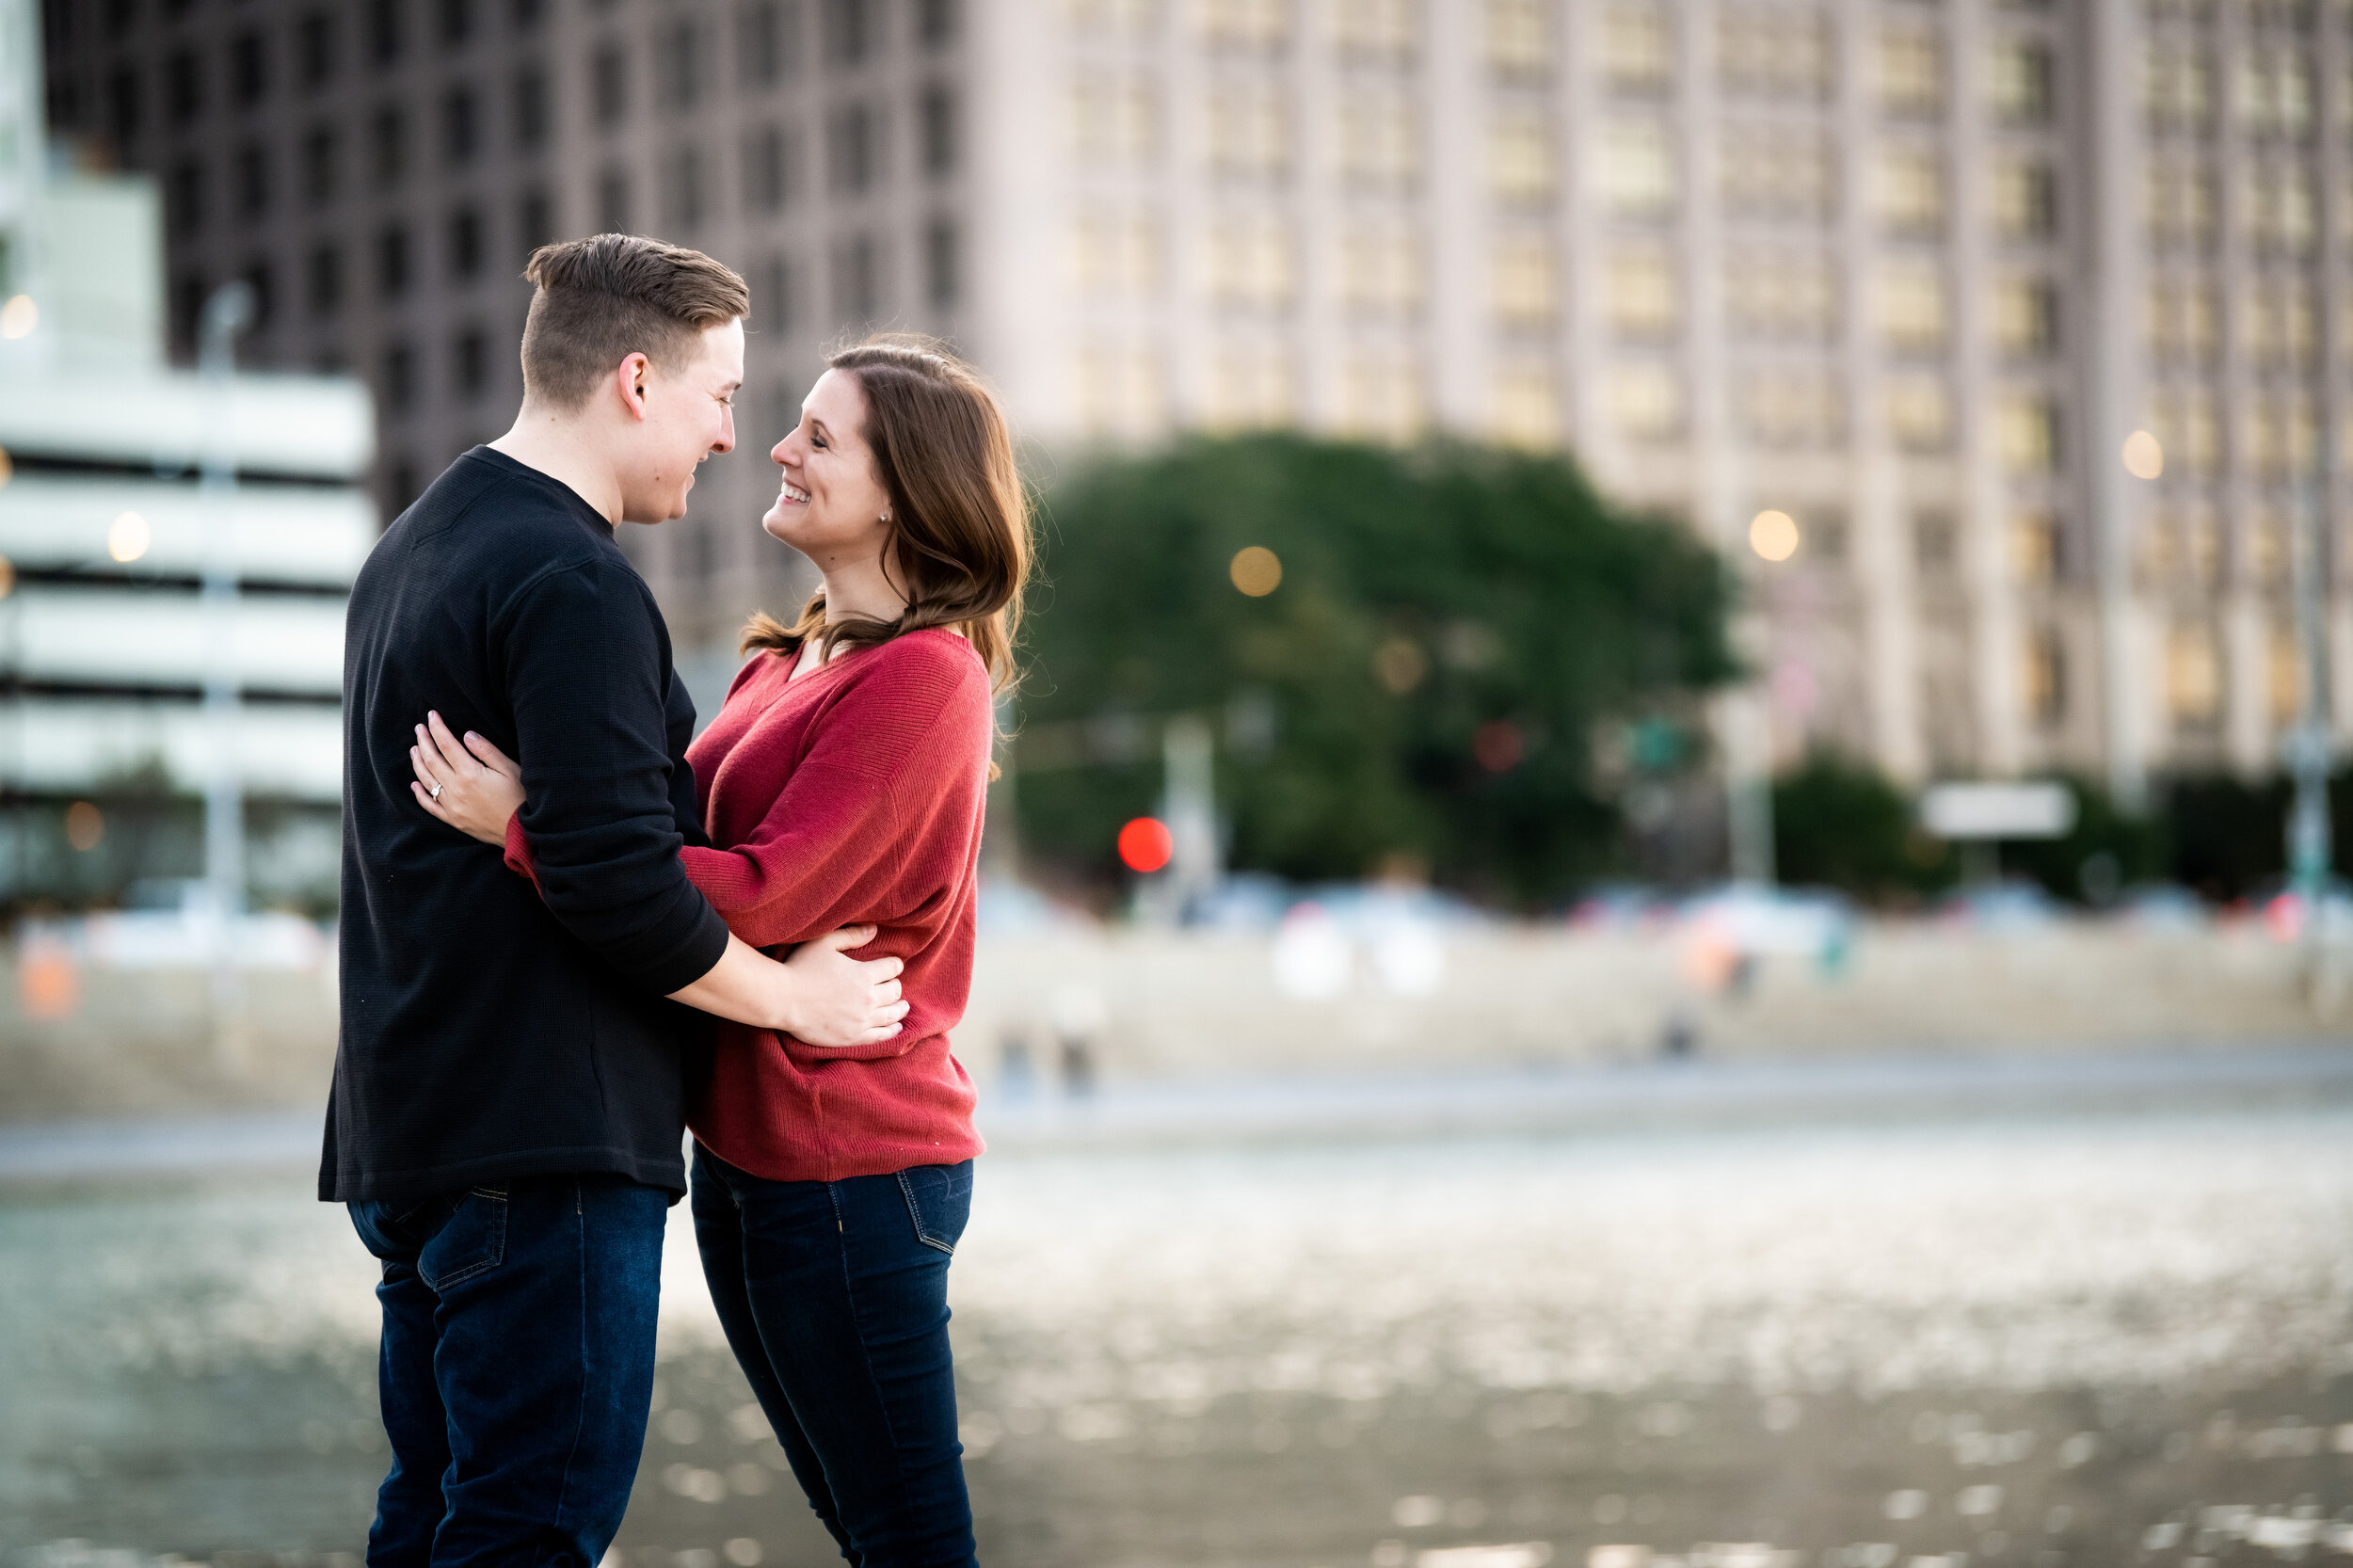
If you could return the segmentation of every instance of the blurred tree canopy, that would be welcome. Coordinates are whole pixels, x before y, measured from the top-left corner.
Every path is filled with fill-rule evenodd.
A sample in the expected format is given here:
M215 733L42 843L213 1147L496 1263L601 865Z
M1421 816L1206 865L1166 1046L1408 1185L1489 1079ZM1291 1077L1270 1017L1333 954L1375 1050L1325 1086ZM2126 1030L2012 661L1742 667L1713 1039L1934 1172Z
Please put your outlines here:
M1302 880L1350 878L1405 864L1472 895L1526 906L1555 898L1613 861L1622 844L1617 814L1595 777L1595 731L1607 722L1687 718L1692 696L1734 673L1723 632L1729 586L1713 553L1677 524L1611 509L1565 459L1444 443L1409 452L1272 434L1189 440L1155 456L1101 458L1058 482L1042 507L1041 580L1029 622L1016 783L1025 850L1087 874L1110 874L1118 826L1160 806L1160 722L1191 713L1216 723L1218 810L1230 825L1227 864ZM1256 546L1280 560L1280 584L1260 597L1236 555Z

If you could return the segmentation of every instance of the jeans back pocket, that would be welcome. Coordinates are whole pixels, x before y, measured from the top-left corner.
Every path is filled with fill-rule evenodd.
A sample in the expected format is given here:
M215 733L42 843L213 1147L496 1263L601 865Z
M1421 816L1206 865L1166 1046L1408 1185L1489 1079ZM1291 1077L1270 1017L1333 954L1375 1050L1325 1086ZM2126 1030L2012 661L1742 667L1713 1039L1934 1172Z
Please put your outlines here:
M437 1291L494 1268L503 1258L507 1227L508 1197L504 1188L485 1187L471 1188L457 1196L448 1218L420 1251L417 1264L419 1275L427 1287Z
M897 1179L904 1194L917 1239L924 1244L952 1255L968 1222L972 1185L972 1160L953 1164L913 1167L897 1173Z

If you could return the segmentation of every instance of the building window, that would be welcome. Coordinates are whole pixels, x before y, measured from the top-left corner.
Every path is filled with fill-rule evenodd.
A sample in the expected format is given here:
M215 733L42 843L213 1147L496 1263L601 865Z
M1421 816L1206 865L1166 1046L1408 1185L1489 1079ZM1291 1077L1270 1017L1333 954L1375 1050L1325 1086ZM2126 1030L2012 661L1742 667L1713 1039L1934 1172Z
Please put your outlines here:
M1605 380L1605 400L1612 424L1624 438L1640 441L1670 440L1680 431L1683 419L1682 384L1673 366L1657 360L1622 361L1610 367Z
M2057 286L2043 279L2006 279L1998 280L1993 289L1993 312L1995 344L2002 353L2014 359L2048 355L2057 347L2058 336Z
M925 290L928 302L936 310L946 311L953 308L960 298L962 260L959 231L953 220L935 217L928 225L925 233Z
M205 216L203 166L192 160L185 160L174 167L166 184L166 203L169 227L173 232L185 236L201 232Z
M1414 0L1356 0L1337 7L1333 22L1335 42L1344 54L1371 57L1400 58L1413 55L1418 37L1417 8Z
M699 34L693 23L682 21L673 24L663 35L658 53L660 92L664 106L673 109L686 109L695 104L698 88Z
M268 148L259 144L248 144L239 151L236 162L239 216L248 218L260 217L269 211L273 193L272 169Z
M1528 203L1540 202L1550 198L1554 181L1552 143L1547 123L1534 114L1513 113L1501 117L1489 126L1489 176L1491 191L1502 201Z
M629 232L630 181L625 170L614 166L608 168L600 176L598 191L600 230L605 232Z
M1673 38L1666 14L1653 4L1613 6L1602 17L1602 71L1609 86L1620 91L1642 94L1663 92L1670 84L1673 65Z
M1519 75L1541 73L1550 63L1550 40L1543 0L1487 0L1485 10L1487 55L1490 67L1500 73Z
M1343 174L1354 181L1375 184L1409 184L1419 176L1420 137L1415 104L1411 98L1399 92L1352 91L1339 102L1337 149Z
M620 124L627 115L627 90L626 57L618 45L607 44L597 53L592 65L592 97L596 120L600 126L610 128Z
M1277 343L1257 342L1229 344L1212 356L1206 423L1217 427L1266 427L1289 424L1295 413L1295 376L1290 354Z
M406 344L394 343L384 351L379 380L379 393L386 410L396 415L408 412L413 402L415 388L415 365L413 352Z
M1550 241L1538 236L1516 236L1504 239L1494 248L1491 264L1491 300L1497 320L1510 326L1545 326L1553 320L1557 306L1557 262Z
M1260 216L1245 218L1229 218L1211 223L1208 233L1204 271L1211 296L1223 303L1275 310L1289 305L1296 281L1292 238L1288 225L1278 217Z
M1914 375L1893 379L1882 393L1888 434L1896 445L1907 451L1925 453L1944 451L1949 446L1952 423L1951 400L1945 384L1941 377Z
M304 200L314 205L327 203L335 198L339 190L340 151L339 137L331 128L320 127L312 130L304 137L301 155Z
M2046 163L2036 161L2012 161L1997 166L1993 174L1992 214L1995 230L2006 239L2033 239L2052 236L2057 229L2057 172Z
M452 367L454 389L458 398L470 401L478 398L488 390L490 378L490 356L488 335L479 328L468 328L458 333L452 344Z
M2218 207L2214 172L2204 161L2162 157L2152 159L2146 170L2146 208L2151 237L2161 244L2169 242L2204 248L2211 245L2219 231L2217 216Z
M1928 235L1940 232L1944 225L1945 202L1943 168L1934 153L1922 149L1899 148L1883 151L1878 166L1878 212L1883 227L1893 234Z
M882 313L881 248L872 235L857 235L837 247L834 257L836 314L848 323L871 322Z
M2013 518L2011 527L2012 569L2020 582L2029 584L2047 584L2057 580L2060 568L2060 533L2057 519L2048 511L2031 509Z
M1136 166L1152 158L1158 145L1158 95L1153 84L1139 73L1121 78L1090 72L1075 80L1070 100L1073 152L1080 161Z
M1894 117L1931 117L1941 109L1944 98L1944 53L1939 40L1929 33L1909 30L1885 33L1879 42L1879 99L1883 111Z
M341 308L344 293L343 255L339 247L329 243L316 246L310 251L306 266L306 289L309 310L315 318L331 318Z
M821 0L825 59L836 66L853 66L864 63L873 44L873 9L869 0Z
M1491 391L1489 425L1496 440L1508 445L1545 450L1559 444L1561 434L1561 417L1556 376L1547 366L1510 366L1497 372Z
M1231 84L1213 89L1209 98L1207 119L1210 167L1226 173L1257 176L1277 176L1288 167L1289 156L1289 121L1287 103L1276 88L1262 84Z
M772 124L750 133L745 139L743 163L744 198L746 210L756 215L771 215L782 210L792 196L792 145L785 128Z
M404 226L395 224L385 227L378 234L376 247L378 293L385 298L396 298L406 292L409 280L409 248L408 233Z
M1798 367L1757 372L1742 378L1737 393L1742 430L1760 444L1790 448L1823 447L1838 442L1845 429L1845 404L1838 386L1828 373Z
M469 206L456 209L450 215L447 225L446 247L449 273L454 279L468 279L479 274L484 259L484 228L478 210Z
M2153 43L2146 52L2144 69L2144 106L2153 123L2165 128L2202 129L2211 121L2214 100L2214 72L2209 56L2199 46Z
M798 323L797 279L792 264L783 255L771 255L754 270L753 312L776 332L791 331Z
M510 93L511 127L515 147L525 152L536 152L543 148L549 136L551 117L547 76L542 69L535 64L519 68L513 76Z
M926 49L939 49L954 41L958 31L958 0L917 0L917 36Z
M242 106L249 106L259 102L266 93L268 87L268 59L265 37L257 30L247 30L235 35L231 47L232 77L235 101Z
M126 67L113 72L109 78L106 91L107 120L109 133L118 149L127 148L136 140L143 120L143 104L138 75L133 69Z
M674 149L667 162L667 178L664 183L666 220L680 230L691 230L702 223L705 213L705 161L698 147L688 143Z
M1947 335L1947 305L1945 280L1942 268L1930 260L1907 260L1888 263L1880 274L1878 301L1881 331L1888 345L1900 353L1934 353L1944 348Z
M1420 246L1415 236L1402 229L1367 228L1351 232L1341 245L1340 279L1343 302L1355 311L1378 313L1406 313L1417 311L1424 300Z
M445 163L454 166L463 165L472 159L478 145L478 121L476 98L471 88L461 85L451 88L444 94L441 104L442 151Z
M1836 41L1827 17L1811 8L1727 6L1717 8L1719 79L1730 93L1801 102L1819 102L1828 99L1836 80Z
M388 64L397 59L401 54L403 41L402 22L403 0L371 0L368 10L368 28L370 52L374 61L379 65Z
M302 84L306 88L316 89L331 80L335 73L337 51L336 13L326 10L313 10L305 14L297 24L296 38L297 67Z
M1608 206L1623 216L1657 217L1672 210L1676 198L1676 172L1672 150L1664 127L1649 123L1622 123L1607 127L1599 143L1599 184ZM1549 187L1549 143L1542 137L1540 125L1523 132L1528 147L1526 156L1532 161L1541 148L1545 162L1545 186Z
M2219 719L2222 706L2221 664L2217 640L2211 627L2198 622L2172 626L2167 636L2165 675L2168 710L2173 723L2184 728L2200 728L2210 727Z
M176 276L171 289L170 309L174 341L193 348L208 290L207 280L201 271L186 271Z
M924 90L920 104L921 153L925 173L936 178L953 173L957 161L957 147L955 101L951 88L935 84Z
M872 106L861 104L850 105L835 112L828 120L828 162L831 174L831 188L840 194L862 194L871 188L878 172L880 158L880 116Z
M1730 210L1767 217L1827 219L1834 214L1838 186L1835 150L1819 132L1745 122L1727 124L1721 136L1719 178L1721 200Z
M2049 728L2062 723L2066 717L2068 698L2067 664L2063 643L2057 630L2045 629L2029 633L2024 661L2025 700L2029 716L2039 725Z
M1838 329L1840 298L1837 274L1828 258L1817 252L1769 252L1728 256L1724 263L1723 283L1728 317L1737 330L1747 336L1817 342L1828 342Z
M518 203L518 228L525 254L555 240L554 217L549 196L544 190L534 188L523 193Z
M2038 123L2048 120L2052 110L2054 72L2052 53L2048 45L2038 40L2013 40L1994 44L1988 60L1987 86L1990 106L1997 118L2014 123Z
M518 31L526 31L536 26L545 14L545 0L510 0L509 10L511 21Z
M1647 248L1616 251L1608 263L1606 302L1610 327L1620 336L1634 340L1659 340L1673 337L1679 328L1679 298L1673 261L1664 250Z
M405 175L407 163L407 124L405 116L398 106L388 105L376 112L372 126L374 178L379 187L388 189L397 185Z
M440 0L440 38L444 45L460 45L469 40L473 30L473 8L471 0Z
M166 65L166 94L168 110L174 124L186 124L197 117L202 106L202 85L200 61L192 51L182 50L170 55Z
M1090 434L1144 437L1159 433L1165 421L1163 379L1159 355L1148 346L1098 343L1082 347L1073 364L1073 388L1079 419Z
M774 0L753 0L740 8L737 26L737 51L739 84L749 88L774 86L786 75L790 54L780 6Z
M251 328L255 333L266 332L274 323L276 303L275 270L268 261L257 259L248 262L243 276L253 295L253 310Z
M387 511L396 515L406 510L420 494L416 465L413 459L406 456L395 456L387 463L385 472Z
M2004 396L1997 407L1996 427L1997 444L2004 469L2016 473L2049 473L2057 468L2060 451L2058 408L2052 399L2039 394L2013 393Z
M1410 441L1420 433L1427 419L1421 372L1411 357L1401 354L1362 354L1352 357L1342 369L1340 424L1345 431L1398 442Z
M1951 514L1939 510L1924 510L1914 514L1912 522L1914 567L1921 576L1933 579L1949 576L1959 564L1957 525Z

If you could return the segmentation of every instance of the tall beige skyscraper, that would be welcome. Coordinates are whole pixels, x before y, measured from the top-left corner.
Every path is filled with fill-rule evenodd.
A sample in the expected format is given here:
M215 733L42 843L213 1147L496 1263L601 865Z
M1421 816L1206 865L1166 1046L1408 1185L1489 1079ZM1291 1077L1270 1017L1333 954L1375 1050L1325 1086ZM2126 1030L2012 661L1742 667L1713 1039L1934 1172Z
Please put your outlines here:
M872 323L948 333L997 377L1028 435L1056 452L1194 428L1284 424L1397 440L1434 429L1576 451L1612 493L1681 515L1741 566L1775 757L1833 744L1909 779L2076 770L2132 787L2153 771L2268 767L2302 692L2288 596L2302 505L2319 505L2339 726L2353 715L2353 609L2336 566L2348 499L2314 488L2327 431L2343 430L2353 339L2353 6L2331 0L64 0L49 8L52 122L166 184L180 331L206 284L241 272L266 285L271 318L255 342L282 363L350 365L377 385L388 500L504 422L515 400L520 260L534 240L620 225L702 246L741 267L759 292L746 440L774 440L828 340ZM750 605L794 590L753 522L770 485L756 452L722 462L690 520L636 545L686 645L718 646ZM1769 563L1747 541L1761 511L1794 521L1795 554Z

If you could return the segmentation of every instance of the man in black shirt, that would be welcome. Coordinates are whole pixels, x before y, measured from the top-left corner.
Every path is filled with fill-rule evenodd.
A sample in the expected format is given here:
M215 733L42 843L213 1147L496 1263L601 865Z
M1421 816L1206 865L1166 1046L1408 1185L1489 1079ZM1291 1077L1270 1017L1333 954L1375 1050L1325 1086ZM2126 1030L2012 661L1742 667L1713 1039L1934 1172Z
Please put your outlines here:
M698 252L610 233L540 249L525 273L536 286L521 345L526 399L508 435L459 457L385 533L355 583L346 626L341 1036L327 1124L320 1196L348 1204L359 1234L383 1263L380 1400L394 1455L371 1534L370 1563L599 1562L625 1508L648 1415L662 1235L668 1207L683 1190L683 1107L703 1011L828 1045L895 1033L898 962L848 960L871 929L839 932L778 965L737 939L681 872L678 847L705 841L686 748L695 719L652 596L613 540L616 523L678 518L701 460L731 450L748 294L737 275ZM429 709L521 760L537 886L505 870L499 853L440 824L412 793L413 722Z

